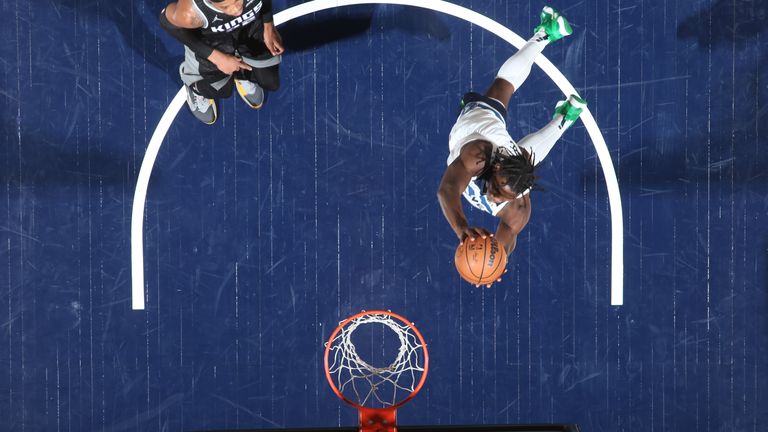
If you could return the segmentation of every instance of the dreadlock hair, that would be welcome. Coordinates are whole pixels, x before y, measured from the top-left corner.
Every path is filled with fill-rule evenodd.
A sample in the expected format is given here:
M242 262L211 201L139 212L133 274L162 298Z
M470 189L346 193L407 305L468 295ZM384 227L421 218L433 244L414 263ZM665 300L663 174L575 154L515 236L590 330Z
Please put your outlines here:
M507 185L515 192L520 194L528 190L540 190L536 184L535 165L533 156L527 149L516 147L515 151L511 152L505 148L500 147L495 150L492 160L491 166L496 166L495 174L498 174L507 181Z

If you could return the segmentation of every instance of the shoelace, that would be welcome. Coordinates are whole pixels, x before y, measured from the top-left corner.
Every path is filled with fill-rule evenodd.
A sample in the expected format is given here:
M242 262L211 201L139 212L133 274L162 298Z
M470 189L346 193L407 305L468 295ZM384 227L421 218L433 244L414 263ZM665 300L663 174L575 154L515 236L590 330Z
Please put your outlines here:
M245 92L250 95L251 94L255 93L256 89L256 85L253 83L249 81L243 80L239 80L239 82Z
M208 99L200 95L194 94L193 98L196 106L201 112L206 112L210 106L210 103Z

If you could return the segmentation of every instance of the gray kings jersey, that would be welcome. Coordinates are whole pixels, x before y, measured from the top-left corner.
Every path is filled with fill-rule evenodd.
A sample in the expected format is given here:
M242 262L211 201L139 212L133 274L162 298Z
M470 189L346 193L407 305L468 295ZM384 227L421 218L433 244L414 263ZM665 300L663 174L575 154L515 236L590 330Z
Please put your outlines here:
M242 15L236 17L228 15L216 9L216 4L208 0L193 0L193 4L199 15L203 18L204 22L203 27L200 29L204 36L215 35L221 35L225 33L239 32L242 29L247 29L249 34L251 34L262 26L262 10L263 4L262 0L244 0L244 7Z

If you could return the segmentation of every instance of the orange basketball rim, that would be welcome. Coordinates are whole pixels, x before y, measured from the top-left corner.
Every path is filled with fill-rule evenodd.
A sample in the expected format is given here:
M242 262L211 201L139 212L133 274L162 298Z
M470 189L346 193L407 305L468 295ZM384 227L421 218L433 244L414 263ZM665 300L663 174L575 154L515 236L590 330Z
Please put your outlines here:
M427 345L422 335L412 322L394 312L381 310L361 311L343 320L333 332L325 345L324 364L327 381L338 397L359 410L360 432L396 432L396 410L415 396L421 389L426 379L428 370L428 354ZM395 333L401 343L396 357L388 366L377 367L370 364L359 355L350 336L359 328L366 325L382 326Z

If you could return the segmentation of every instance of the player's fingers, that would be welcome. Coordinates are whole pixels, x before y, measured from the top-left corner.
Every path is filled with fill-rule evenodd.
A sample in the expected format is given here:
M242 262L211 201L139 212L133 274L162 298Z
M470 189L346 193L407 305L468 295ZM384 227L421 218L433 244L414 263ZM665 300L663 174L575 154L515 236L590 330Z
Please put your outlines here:
M485 230L477 228L474 228L473 231L474 236L473 240L478 237L480 237L485 238L487 233Z
M281 51L281 47L278 41L273 39L274 40L270 40L267 44L267 46L269 50L272 55L279 55L280 51Z
M247 63L243 61L244 60L239 57L235 57L235 67L239 70L251 70L251 66Z
M276 54L277 55L278 55L284 52L284 48L282 45L281 41L277 40L274 43L274 47Z

